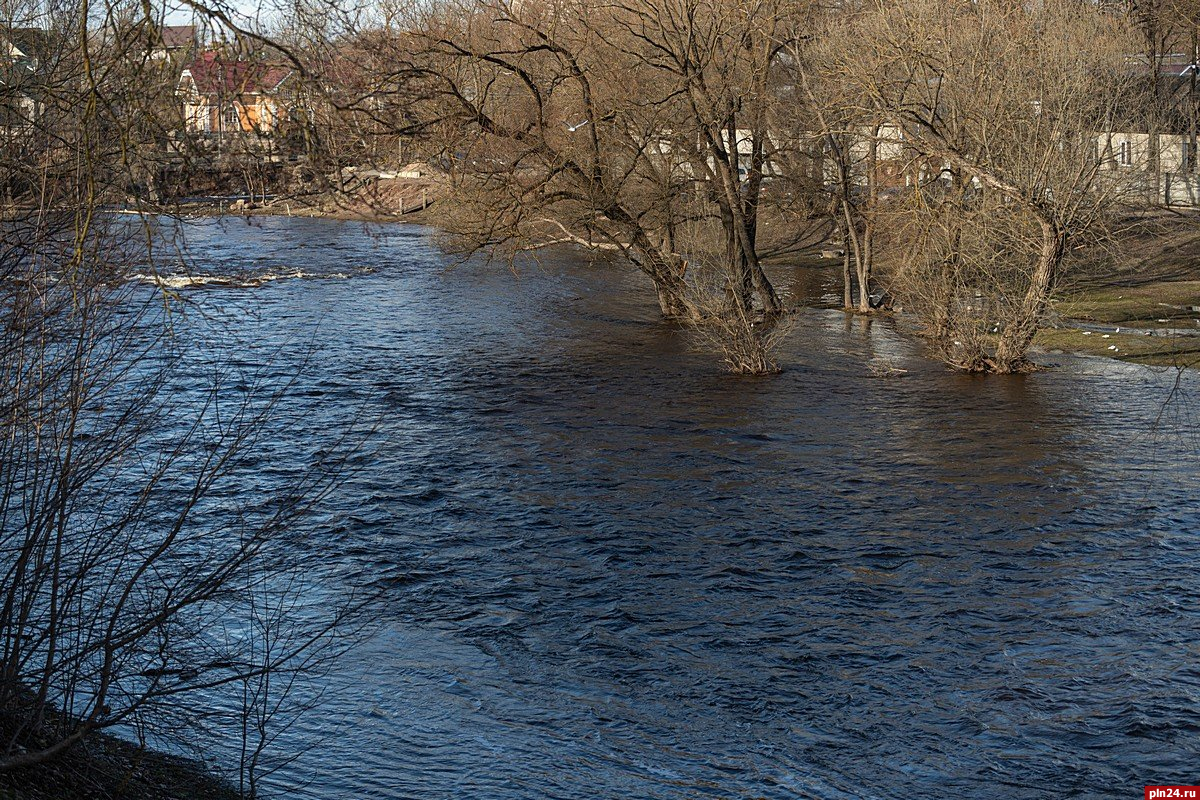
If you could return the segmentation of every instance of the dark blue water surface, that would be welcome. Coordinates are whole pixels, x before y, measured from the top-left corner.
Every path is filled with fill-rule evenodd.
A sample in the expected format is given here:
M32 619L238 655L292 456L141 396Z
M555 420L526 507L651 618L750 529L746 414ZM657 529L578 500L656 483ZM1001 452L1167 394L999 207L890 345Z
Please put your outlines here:
M648 285L628 268L556 252L518 269L453 262L421 227L264 218L185 225L193 272L238 280L182 290L207 343L272 381L302 373L278 410L287 432L264 443L260 480L270 483L270 463L327 446L351 423L379 425L352 474L295 544L313 562L385 591L380 631L337 665L326 702L279 739L298 759L272 779L301 798L691 798L1140 797L1143 784L1200 783L1200 486L1193 404L1197 378L1103 360L1046 355L1050 370L1025 377L964 378L934 364L893 324L808 308L779 355L786 372L766 379L729 378L678 329L658 321ZM779 285L802 305L837 290L823 271L777 269ZM909 370L899 377L876 377L881 365Z

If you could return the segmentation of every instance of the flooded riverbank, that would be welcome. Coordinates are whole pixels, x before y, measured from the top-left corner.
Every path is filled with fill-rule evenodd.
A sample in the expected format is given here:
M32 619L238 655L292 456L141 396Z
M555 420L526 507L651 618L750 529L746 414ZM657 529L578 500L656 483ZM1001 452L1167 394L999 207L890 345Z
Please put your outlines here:
M266 217L187 223L194 274L324 276L187 289L198 332L271 381L303 373L278 409L291 433L264 443L259 480L271 481L271 465L335 439L342 426L367 416L379 430L358 468L296 544L311 559L385 591L383 630L331 676L328 700L279 740L299 758L272 779L303 797L625 798L1006 796L1128 797L1146 784L1193 783L1197 749L1200 518L1193 375L1096 359L1050 355L1048 371L1026 376L973 378L947 372L886 322L809 308L779 357L785 373L765 380L728 378L675 327L658 322L650 291L630 269L558 252L514 275L498 267L451 263L422 228ZM773 275L798 305L838 297L836 275L806 267ZM908 370L901 378L875 377L882 365Z

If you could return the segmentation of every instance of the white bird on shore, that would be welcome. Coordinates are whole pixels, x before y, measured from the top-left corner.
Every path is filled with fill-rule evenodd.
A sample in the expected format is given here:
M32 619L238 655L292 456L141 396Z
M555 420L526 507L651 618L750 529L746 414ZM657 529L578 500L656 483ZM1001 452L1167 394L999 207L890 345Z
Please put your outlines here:
M563 123L567 130L572 133L585 126L589 124L590 120L585 120L573 126L565 121Z

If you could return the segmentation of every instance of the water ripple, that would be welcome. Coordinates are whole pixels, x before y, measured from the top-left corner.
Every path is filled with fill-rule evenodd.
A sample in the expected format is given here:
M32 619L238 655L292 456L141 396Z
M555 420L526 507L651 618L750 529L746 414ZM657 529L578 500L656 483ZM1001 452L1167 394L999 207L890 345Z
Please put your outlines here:
M640 277L617 266L553 254L518 277L469 263L453 268L419 227L374 228L316 220L259 219L252 228L193 222L186 233L205 275L297 268L311 274L351 274L347 281L266 281L250 289L211 285L192 300L245 362L290 377L309 364L278 409L290 433L268 441L258 469L331 446L337 430L366 413L379 432L355 472L296 546L386 590L385 629L332 676L329 702L280 739L301 755L274 779L304 797L674 798L1131 797L1145 784L1195 783L1199 744L1200 488L1186 405L1160 415L1175 377L1110 362L1058 356L1051 372L985 380L946 373L888 324L809 309L781 357L789 371L767 382L727 379L674 328L657 322ZM799 268L776 276L797 293L826 284ZM872 379L870 367L880 359L909 370L900 380Z

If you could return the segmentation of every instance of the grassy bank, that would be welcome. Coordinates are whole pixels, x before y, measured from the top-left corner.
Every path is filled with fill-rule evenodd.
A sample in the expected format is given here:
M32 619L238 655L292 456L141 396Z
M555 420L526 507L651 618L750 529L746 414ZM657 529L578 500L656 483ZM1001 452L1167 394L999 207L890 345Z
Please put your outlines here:
M1033 344L1040 350L1052 352L1071 352L1096 356L1103 356L1130 362L1153 366L1188 367L1195 368L1200 367L1200 337L1174 335L1122 328L1120 333L1103 334L1099 332L1073 328L1046 329L1039 332Z
M1149 365L1200 368L1200 214L1195 212L1154 214L1128 221L1127 233L1119 246L1087 262L1053 305L1052 326L1038 333L1034 346L1044 350L1077 352Z

